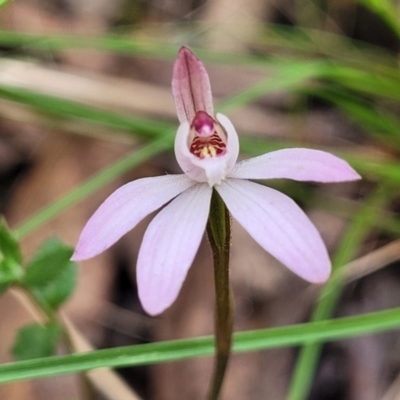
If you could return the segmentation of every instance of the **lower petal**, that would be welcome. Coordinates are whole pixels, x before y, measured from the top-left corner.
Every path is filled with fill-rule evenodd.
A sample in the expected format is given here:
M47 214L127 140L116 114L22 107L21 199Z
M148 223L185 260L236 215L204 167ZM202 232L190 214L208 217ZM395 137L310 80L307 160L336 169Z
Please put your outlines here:
M145 233L138 257L137 266L137 276L139 295L143 308L151 315L155 315L161 313L173 303L177 296L198 249L205 230L209 211L212 189L206 184L197 184L181 194L167 206L153 219Z
M72 259L76 261L88 259L94 257L107 249L121 238L125 234L132 229L144 218L149 214L162 206L195 183L185 175L168 175L156 177L146 178L133 181L119 188L106 199L88 221L81 234Z
M232 215L262 247L296 274L308 281L315 283L321 283L327 280L331 269L331 265L327 251L319 233L305 214L292 199L273 189L245 180L231 179L216 188Z

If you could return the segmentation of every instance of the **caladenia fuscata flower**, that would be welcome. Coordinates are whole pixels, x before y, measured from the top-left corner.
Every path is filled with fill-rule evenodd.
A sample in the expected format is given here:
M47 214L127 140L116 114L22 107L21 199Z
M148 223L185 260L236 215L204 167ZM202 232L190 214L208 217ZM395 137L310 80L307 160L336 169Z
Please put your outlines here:
M139 251L137 263L137 281L140 300L145 310L151 315L159 314L171 305L176 298L197 252L207 224L212 194L215 189L231 214L263 248L301 278L313 283L322 283L329 278L331 266L328 253L319 233L302 210L288 197L278 191L248 180L285 178L300 181L327 182L340 182L357 180L361 177L342 159L322 151L298 148L274 151L248 160L237 162L239 151L239 139L234 127L226 116L214 113L210 83L204 66L189 49L182 46L174 66L172 86L177 113L180 122L175 141L175 156L184 174L139 179L123 186L110 195L89 220L82 232L73 257L77 261L91 258L106 250L150 213L164 206L148 226Z

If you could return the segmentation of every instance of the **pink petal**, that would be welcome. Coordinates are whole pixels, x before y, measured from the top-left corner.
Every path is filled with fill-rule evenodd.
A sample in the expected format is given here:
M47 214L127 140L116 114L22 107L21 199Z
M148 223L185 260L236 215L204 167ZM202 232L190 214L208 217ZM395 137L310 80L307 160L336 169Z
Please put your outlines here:
M83 230L80 237L74 253L72 259L76 261L88 259L94 257L107 249L133 228L145 217L194 184L195 183L184 175L167 175L165 176L146 178L133 181L119 188L104 201L89 220Z
M317 230L302 210L297 206L295 202L285 195L273 189L251 182L244 180L229 179L222 185L216 187L232 215L262 247L296 274L308 281L315 283L322 283L328 279L331 267L329 257L325 246Z
M239 152L239 143L238 136L234 127L228 118L221 114L217 114L217 120L227 135L227 141L226 154L214 157L200 159L190 152L188 143L190 130L189 123L183 122L179 127L175 139L175 153L177 161L184 173L193 179L199 182L207 182L211 186L222 182L233 168L237 160Z
M177 113L180 123L187 122L191 123L193 120L197 111L204 111L211 116L214 115L211 89L208 75L203 65L187 47L181 47L174 65L172 84L172 89Z
M139 295L143 308L151 315L159 314L171 305L177 296L198 249L204 233L209 212L212 189L204 184L197 184L180 195L162 210L153 220L146 231L138 256L137 267L137 276Z
M286 178L301 181L332 182L340 182L357 180L361 178L359 174L345 161L327 152L317 150L298 148L275 151L247 160L238 163L232 171L229 176L234 178L251 179L265 179Z

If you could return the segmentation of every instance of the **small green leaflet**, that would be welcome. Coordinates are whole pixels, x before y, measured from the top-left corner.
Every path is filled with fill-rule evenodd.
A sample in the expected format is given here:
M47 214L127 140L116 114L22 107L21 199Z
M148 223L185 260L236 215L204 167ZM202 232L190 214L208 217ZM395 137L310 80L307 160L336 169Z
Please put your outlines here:
M29 291L33 292L38 301L54 309L61 305L72 293L75 287L76 279L76 264L69 260L74 250L65 245L59 240L55 238L51 238L44 243L33 258L28 264L26 274L22 280L22 284L26 286Z
M12 351L17 360L26 360L50 356L54 354L55 352L57 342L61 336L62 330L58 324L52 323L44 326L37 324L28 325L20 329L17 335Z

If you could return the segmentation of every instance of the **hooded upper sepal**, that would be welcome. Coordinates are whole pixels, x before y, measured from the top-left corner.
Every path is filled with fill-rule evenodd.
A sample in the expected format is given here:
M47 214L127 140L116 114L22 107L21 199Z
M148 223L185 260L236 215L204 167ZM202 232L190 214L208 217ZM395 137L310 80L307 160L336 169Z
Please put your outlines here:
M191 123L195 116L197 111L203 111L212 116L214 115L211 87L208 75L201 61L186 47L181 47L174 65L172 83L172 89L178 118L181 124L185 121Z

